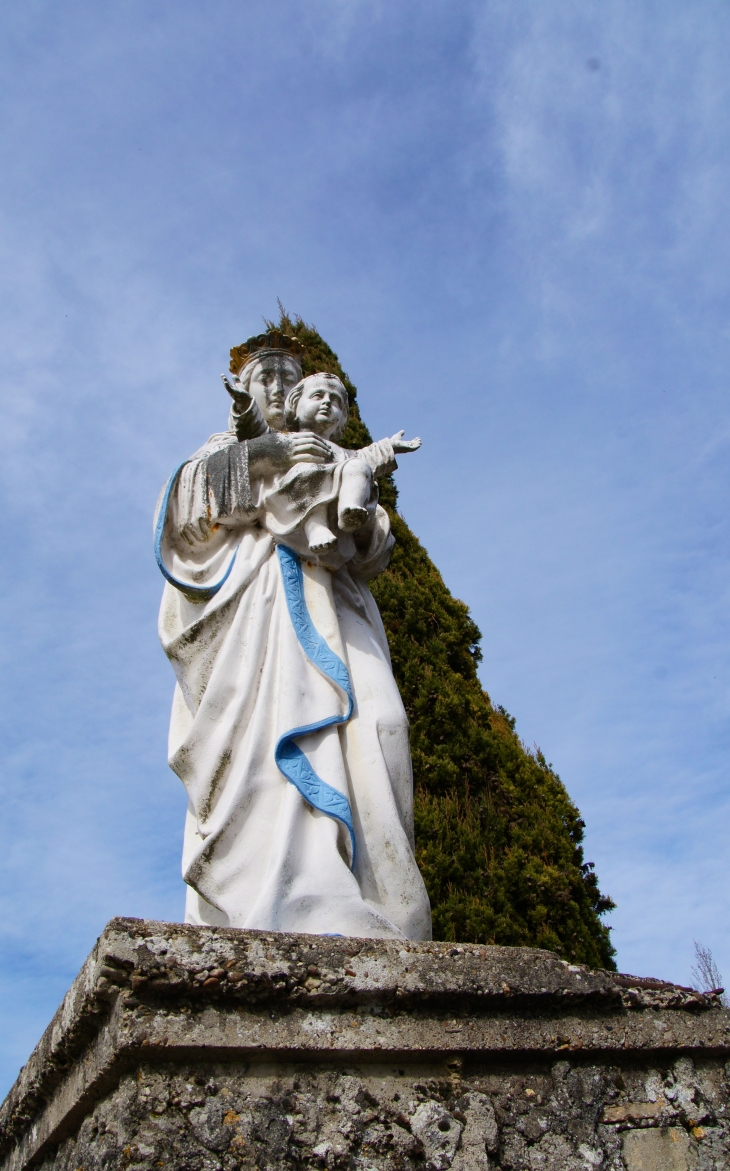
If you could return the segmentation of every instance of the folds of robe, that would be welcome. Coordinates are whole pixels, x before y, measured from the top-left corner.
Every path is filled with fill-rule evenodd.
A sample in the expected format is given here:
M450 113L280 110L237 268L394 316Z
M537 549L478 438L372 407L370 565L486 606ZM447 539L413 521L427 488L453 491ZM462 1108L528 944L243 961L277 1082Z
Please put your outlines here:
M346 705L341 691L308 659L291 624L280 567L271 536L256 524L241 445L216 436L182 472L167 524L165 554L185 581L214 579L236 550L234 567L222 590L207 602L195 602L166 583L160 616L160 637L177 675L170 731L169 760L189 792L182 871L189 890L185 917L191 922L273 930L422 939L431 937L429 902L413 853L412 777L406 715L393 677L382 622L365 580L386 564L392 542L385 514L378 508L368 547L338 572L303 564L304 599L315 627L348 668L355 702L351 720L296 740L319 776L350 799L356 843L356 865L351 871L349 834L339 821L313 808L277 768L273 751L281 734L343 712ZM210 455L217 455L218 466L207 467Z

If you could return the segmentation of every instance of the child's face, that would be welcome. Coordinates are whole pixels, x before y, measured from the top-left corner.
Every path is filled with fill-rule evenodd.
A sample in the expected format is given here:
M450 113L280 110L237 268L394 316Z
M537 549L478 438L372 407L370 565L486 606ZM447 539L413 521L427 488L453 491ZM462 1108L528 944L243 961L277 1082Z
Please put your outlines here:
M316 383L305 387L297 404L296 415L301 430L311 431L323 438L329 439L341 426L344 416L344 405L342 393L336 386Z

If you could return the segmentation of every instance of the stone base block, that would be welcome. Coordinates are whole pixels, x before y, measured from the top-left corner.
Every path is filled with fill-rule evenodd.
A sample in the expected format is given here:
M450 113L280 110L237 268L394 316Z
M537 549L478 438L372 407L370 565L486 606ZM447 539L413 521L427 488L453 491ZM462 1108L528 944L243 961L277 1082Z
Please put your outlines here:
M730 1016L714 997L661 982L594 972L533 949L366 940L254 932L119 919L111 921L0 1110L0 1169L8 1171L37 1167L50 1171L139 1171L160 1167L190 1171L233 1171L240 1168L347 1168L351 1171L485 1171L498 1168L532 1171L676 1171L730 1169Z

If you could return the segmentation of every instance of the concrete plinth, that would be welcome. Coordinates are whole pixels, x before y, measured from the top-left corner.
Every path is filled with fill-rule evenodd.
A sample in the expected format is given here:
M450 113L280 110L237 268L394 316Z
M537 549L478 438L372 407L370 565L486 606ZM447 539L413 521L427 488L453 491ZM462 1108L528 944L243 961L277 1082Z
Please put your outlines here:
M590 971L538 950L435 943L405 943L254 932L119 919L110 922L0 1111L0 1169L8 1171L37 1167L79 1171L155 1168L215 1171L242 1168L325 1168L481 1171L496 1167L548 1171L730 1168L730 1098L725 1065L730 1060L730 1016L713 996L701 996L668 984Z

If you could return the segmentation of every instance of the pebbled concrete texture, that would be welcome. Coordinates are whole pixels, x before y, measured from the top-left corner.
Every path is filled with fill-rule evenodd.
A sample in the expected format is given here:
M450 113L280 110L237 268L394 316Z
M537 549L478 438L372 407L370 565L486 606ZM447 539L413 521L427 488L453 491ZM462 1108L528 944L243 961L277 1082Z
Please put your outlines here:
M596 972L566 963L551 953L530 949L291 935L118 919L108 925L0 1110L0 1168L15 1171L33 1166L66 1171L165 1167L187 1169L282 1168L415 1169L433 1171L503 1168L556 1171L730 1168L730 1018L717 999L660 981Z

